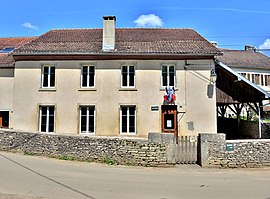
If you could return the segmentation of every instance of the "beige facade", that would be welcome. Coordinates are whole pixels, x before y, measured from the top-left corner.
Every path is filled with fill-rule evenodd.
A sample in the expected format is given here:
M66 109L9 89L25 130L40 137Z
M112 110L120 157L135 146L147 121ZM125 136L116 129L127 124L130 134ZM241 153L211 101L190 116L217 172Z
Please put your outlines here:
M213 60L210 59L206 60L106 60L102 60L90 61L86 60L76 61L16 61L15 68L14 89L13 86L13 79L0 81L6 81L7 87L1 88L6 95L9 103L13 101L14 107L11 103L7 105L11 110L10 128L37 132L40 131L40 106L54 106L54 132L61 134L81 134L81 130L80 126L81 120L80 107L87 106L94 107L94 133L89 133L89 135L123 136L127 135L139 137L147 137L149 132L161 132L161 106L163 102L164 87L162 87L162 65L169 64L175 66L175 77L176 101L178 116L178 129L180 135L194 135L200 132L205 132L216 133L216 99L215 94L210 98L207 93L209 83L210 71L214 66ZM121 106L136 106L136 129L135 133L121 133ZM135 87L129 88L123 88L121 85L121 66L134 66L135 70ZM94 81L94 86L89 88L81 88L81 77L82 66L94 66L95 70ZM55 87L51 88L42 88L42 76L43 66L55 66ZM151 110L151 106L158 106L158 110ZM189 123L192 123L193 129L188 128ZM7 103L2 100L0 104ZM188 61L189 65L184 64Z
M6 68L0 68L0 91L1 95L0 100L0 127L4 127L9 128L10 126L9 122L10 120L10 113L13 109L13 96L14 76L14 69Z

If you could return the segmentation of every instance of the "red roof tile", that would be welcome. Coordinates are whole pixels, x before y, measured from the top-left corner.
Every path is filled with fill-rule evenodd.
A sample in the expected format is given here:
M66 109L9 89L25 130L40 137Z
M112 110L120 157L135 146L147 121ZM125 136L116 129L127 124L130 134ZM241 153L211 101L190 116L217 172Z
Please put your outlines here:
M31 41L37 37L19 37L17 38L0 38L0 51L6 48L18 48L23 45L30 42ZM9 53L0 53L0 67L14 67L15 63L15 62L11 54Z
M270 69L270 57L258 52L254 52L246 50L235 50L223 49L219 49L223 52L223 56L218 57L219 60L230 67L235 68L253 68Z
M0 50L1 50L5 48L17 48L33 40L36 37L20 37L16 38L0 38Z
M13 67L15 63L15 62L12 55L8 53L0 53L0 68L5 67Z
M17 50L15 50L15 54L70 54L74 53L89 54L118 53L129 53L140 54L157 53L180 54L213 55L221 52L195 31L191 29L173 29L141 28L125 28L121 29L116 29L116 36L115 51L102 52L102 29L74 29L52 30L42 35L28 44L23 46Z

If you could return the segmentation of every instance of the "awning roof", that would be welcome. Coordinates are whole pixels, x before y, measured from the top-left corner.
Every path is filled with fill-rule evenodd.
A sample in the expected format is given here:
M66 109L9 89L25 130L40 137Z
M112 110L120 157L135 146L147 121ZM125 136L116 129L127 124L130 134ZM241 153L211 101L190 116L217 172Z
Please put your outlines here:
M216 83L217 89L217 103L231 104L232 103L240 103L259 102L263 100L268 99L270 98L270 94L266 91L255 84L251 82L241 75L226 65L220 62L221 61L216 61L215 64L215 68L217 75L217 79Z

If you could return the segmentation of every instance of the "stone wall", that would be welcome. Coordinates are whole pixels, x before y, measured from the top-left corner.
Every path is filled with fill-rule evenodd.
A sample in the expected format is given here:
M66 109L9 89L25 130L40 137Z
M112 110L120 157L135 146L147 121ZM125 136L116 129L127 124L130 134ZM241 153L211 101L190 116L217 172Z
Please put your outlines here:
M103 137L73 136L50 134L19 132L7 130L0 130L0 150L24 153L26 154L41 155L60 158L73 159L83 161L90 161L114 163L126 165L155 166L164 166L168 165L166 158L166 145L158 143L148 143L147 140L139 139L131 139Z
M204 167L234 168L247 168L257 167L270 166L270 140L265 139L243 140L226 140L225 134L200 134L198 144L198 153L199 151L198 160L199 164Z

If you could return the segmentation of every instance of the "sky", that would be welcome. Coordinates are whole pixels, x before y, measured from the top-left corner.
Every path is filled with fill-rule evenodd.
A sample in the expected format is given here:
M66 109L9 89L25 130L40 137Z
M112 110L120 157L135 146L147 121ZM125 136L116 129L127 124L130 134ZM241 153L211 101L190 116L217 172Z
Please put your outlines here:
M219 48L244 49L244 45L252 45L259 49L270 49L270 0L228 0L224 1L210 0L130 0L94 0L96 1L87 0L22 0L1 1L0 28L0 37L38 36L52 29L75 28L102 28L102 17L112 15L116 16L116 28L146 27L153 28L192 28L202 35L208 40L217 42ZM270 51L264 50L263 52L270 56Z

